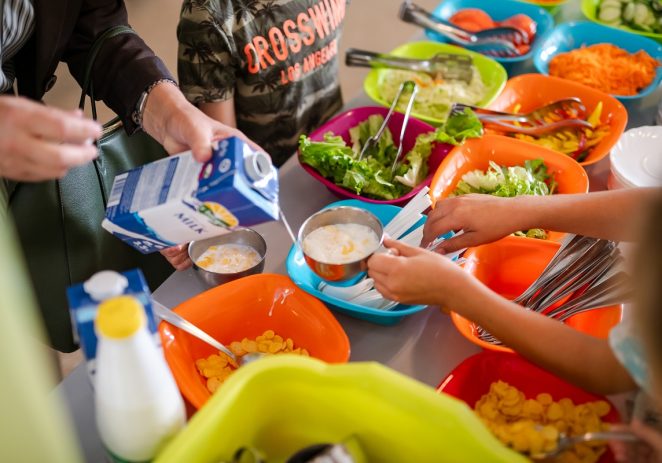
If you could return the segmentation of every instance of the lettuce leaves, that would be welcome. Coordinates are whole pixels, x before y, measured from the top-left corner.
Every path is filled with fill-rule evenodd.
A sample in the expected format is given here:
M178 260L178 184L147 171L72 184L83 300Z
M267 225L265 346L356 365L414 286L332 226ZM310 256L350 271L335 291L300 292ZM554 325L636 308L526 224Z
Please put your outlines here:
M382 115L372 115L366 120L349 130L350 145L346 144L343 138L330 132L325 134L322 141L313 141L305 135L301 136L299 142L299 157L301 162L309 165L336 184L367 197L389 200L399 198L413 189L427 177L429 172L428 161L435 143L461 144L468 138L482 136L482 125L474 113L467 109L464 113L450 117L445 125L432 132L419 135L414 146L403 158L393 174L391 169L397 150L392 134L387 127L375 147L369 147L363 158L358 160L361 150L369 138L377 133L384 120Z

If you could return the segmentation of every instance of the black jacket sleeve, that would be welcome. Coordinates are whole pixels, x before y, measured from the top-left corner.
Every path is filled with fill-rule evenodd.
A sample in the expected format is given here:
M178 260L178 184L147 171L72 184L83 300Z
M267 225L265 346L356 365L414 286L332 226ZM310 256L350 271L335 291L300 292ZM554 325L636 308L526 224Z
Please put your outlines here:
M100 51L96 59L93 72L94 99L101 100L120 116L128 133L133 133L137 128L131 117L142 92L154 82L164 78L174 79L164 64L145 43L140 37L134 34L121 34L108 40ZM96 38L110 27L118 25L129 25L124 0L83 0L81 8L74 30L62 58L67 63L71 73L82 87L83 84L87 55Z

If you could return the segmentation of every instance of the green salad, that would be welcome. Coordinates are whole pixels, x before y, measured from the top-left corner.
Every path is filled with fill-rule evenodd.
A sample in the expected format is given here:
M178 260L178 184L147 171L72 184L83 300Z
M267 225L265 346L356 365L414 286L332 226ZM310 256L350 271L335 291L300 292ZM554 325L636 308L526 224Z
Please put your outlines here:
M300 136L299 147L300 161L314 168L322 175L335 183L360 195L372 198L387 200L396 199L406 194L423 181L429 173L428 162L434 143L462 144L467 138L482 137L482 124L471 110L468 109L463 113L450 117L445 125L432 132L419 135L414 146L401 160L395 171L391 173L391 168L398 150L390 131L387 127L376 145L368 150L362 159L358 159L364 145L370 137L376 134L384 119L382 115L372 115L349 131L351 142L348 146L341 136L329 132L325 134L322 141L314 141L304 135Z
M473 193L486 194L503 197L512 197L524 195L549 195L554 194L557 184L552 175L548 173L548 168L542 159L526 160L523 166L503 167L490 160L487 171L475 170L464 174L450 197ZM541 229L533 229L514 233L517 235L543 239L547 239L547 233Z

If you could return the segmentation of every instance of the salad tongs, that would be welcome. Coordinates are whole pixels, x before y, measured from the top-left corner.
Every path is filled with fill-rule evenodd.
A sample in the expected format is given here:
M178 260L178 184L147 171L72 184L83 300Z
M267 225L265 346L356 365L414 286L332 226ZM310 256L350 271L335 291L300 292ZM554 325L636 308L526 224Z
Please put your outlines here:
M418 59L402 57L351 48L346 51L346 65L353 66L379 68L389 68L424 73L435 79L456 80L463 81L469 84L473 76L473 59L467 55L440 53L427 59Z
M363 146L359 155L358 160L360 161L371 147L377 146L379 140L387 126L405 90L411 92L404 115L400 133L399 144L396 155L394 159L391 171L394 172L403 151L403 140L410 117L411 110L419 87L412 81L406 81L401 84L397 93L381 126L375 134L367 139Z

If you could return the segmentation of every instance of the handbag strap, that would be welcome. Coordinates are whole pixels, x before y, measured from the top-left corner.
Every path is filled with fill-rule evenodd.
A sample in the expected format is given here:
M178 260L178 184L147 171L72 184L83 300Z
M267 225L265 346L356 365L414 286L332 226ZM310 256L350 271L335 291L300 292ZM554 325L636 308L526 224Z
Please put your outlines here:
M86 96L90 96L93 119L97 119L96 105L94 96L94 92L92 76L93 67L98 54L107 40L122 34L137 34L130 26L124 25L117 25L109 28L96 38L87 56L86 62L81 96L79 102L79 107L82 111L84 108Z

